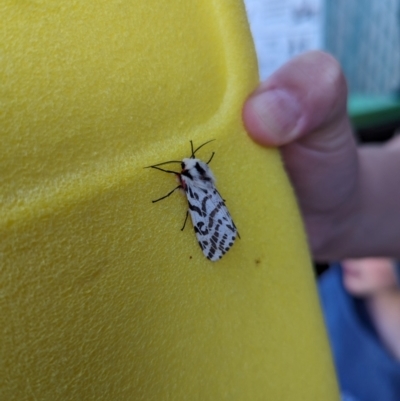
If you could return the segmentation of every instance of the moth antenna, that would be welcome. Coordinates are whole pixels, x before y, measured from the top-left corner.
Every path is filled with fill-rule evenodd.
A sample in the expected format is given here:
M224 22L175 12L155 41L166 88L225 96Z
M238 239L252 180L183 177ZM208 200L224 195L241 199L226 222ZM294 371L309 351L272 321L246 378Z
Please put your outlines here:
M159 170L163 172L170 173L177 175L179 175L179 173L174 171L170 170L163 169L157 166L151 166L147 167L144 168L153 168Z
M215 139L211 139L213 140L210 140L206 142L201 145L195 150L193 152L193 145L191 140L190 143L191 141L192 154L191 158L194 158L196 152L202 148L204 146L209 143L213 141L215 141Z
M179 163L180 165L181 161L166 161L168 162L164 162L149 166L143 167L146 168L152 168L163 165L171 163Z
M206 164L209 164L213 158L215 154L215 152L212 152L212 154L210 158L207 162Z
M191 158L194 158L194 155L195 153L193 149L193 142L194 141L190 140L191 148Z

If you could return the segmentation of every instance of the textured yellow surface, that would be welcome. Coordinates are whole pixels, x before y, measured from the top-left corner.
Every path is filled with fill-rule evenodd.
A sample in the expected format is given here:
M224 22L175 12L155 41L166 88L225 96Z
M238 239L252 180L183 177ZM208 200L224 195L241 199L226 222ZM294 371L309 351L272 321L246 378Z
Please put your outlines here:
M0 400L280 400L337 401L337 390L302 227L293 195L276 150L263 150L248 139L241 124L241 105L257 82L255 58L242 4L237 0L95 0L59 2L54 0L6 1L0 3L0 188ZM190 138L198 145L214 137L215 141L200 150L198 156L205 160L215 151L212 168L242 237L221 261L213 263L203 257L189 221L184 232L180 231L186 211L186 201L179 192L157 204L150 203L177 185L173 176L143 166L190 156Z

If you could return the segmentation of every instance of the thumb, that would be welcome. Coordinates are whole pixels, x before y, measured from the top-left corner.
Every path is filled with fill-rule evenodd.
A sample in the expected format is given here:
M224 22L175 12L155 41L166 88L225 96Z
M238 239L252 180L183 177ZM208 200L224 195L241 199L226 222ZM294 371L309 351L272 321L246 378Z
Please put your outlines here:
M320 52L310 52L295 58L280 69L258 88L247 100L243 109L243 119L250 136L257 142L265 146L280 146L283 162L296 193L308 234L310 245L315 257L324 260L339 239L345 236L340 233L347 232L351 216L357 203L358 173L358 154L346 108L347 96L346 82L339 65L330 55Z
M339 65L335 59L326 53L316 51L303 54L291 60L277 71L254 92L246 101L243 110L243 120L250 136L257 142L265 146L282 146L299 139L330 124L334 124L343 119L347 119L346 109L347 93L346 82ZM315 140L324 142L330 140L325 134Z

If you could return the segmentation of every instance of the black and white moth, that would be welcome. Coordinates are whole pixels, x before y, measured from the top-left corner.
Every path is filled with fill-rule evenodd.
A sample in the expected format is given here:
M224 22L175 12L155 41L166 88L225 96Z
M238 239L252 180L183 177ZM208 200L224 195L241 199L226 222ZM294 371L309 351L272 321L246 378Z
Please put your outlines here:
M148 168L153 168L168 173L175 174L178 179L179 185L166 195L151 202L155 203L168 197L178 189L184 190L188 203L188 209L182 229L183 230L186 224L189 212L197 239L197 240L206 258L212 261L218 261L231 248L236 238L240 236L227 208L223 199L216 188L215 184L216 180L209 166L209 164L214 156L214 151L208 161L204 162L199 159L195 158L195 153L205 145L213 141L213 140L204 143L194 150L192 141L190 141L191 147L191 154L190 158L185 158L181 161L170 161L148 166ZM177 172L161 168L159 167L171 163L181 163L181 171Z

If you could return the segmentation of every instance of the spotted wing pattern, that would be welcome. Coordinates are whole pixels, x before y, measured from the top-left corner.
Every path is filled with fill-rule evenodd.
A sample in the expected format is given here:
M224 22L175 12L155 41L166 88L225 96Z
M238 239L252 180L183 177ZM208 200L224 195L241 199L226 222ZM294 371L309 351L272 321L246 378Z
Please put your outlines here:
M231 248L238 234L237 229L229 213L224 201L215 187L211 187L206 189L198 187L194 181L188 179L184 188L187 196L189 211L198 242L205 256L212 261L218 261Z

